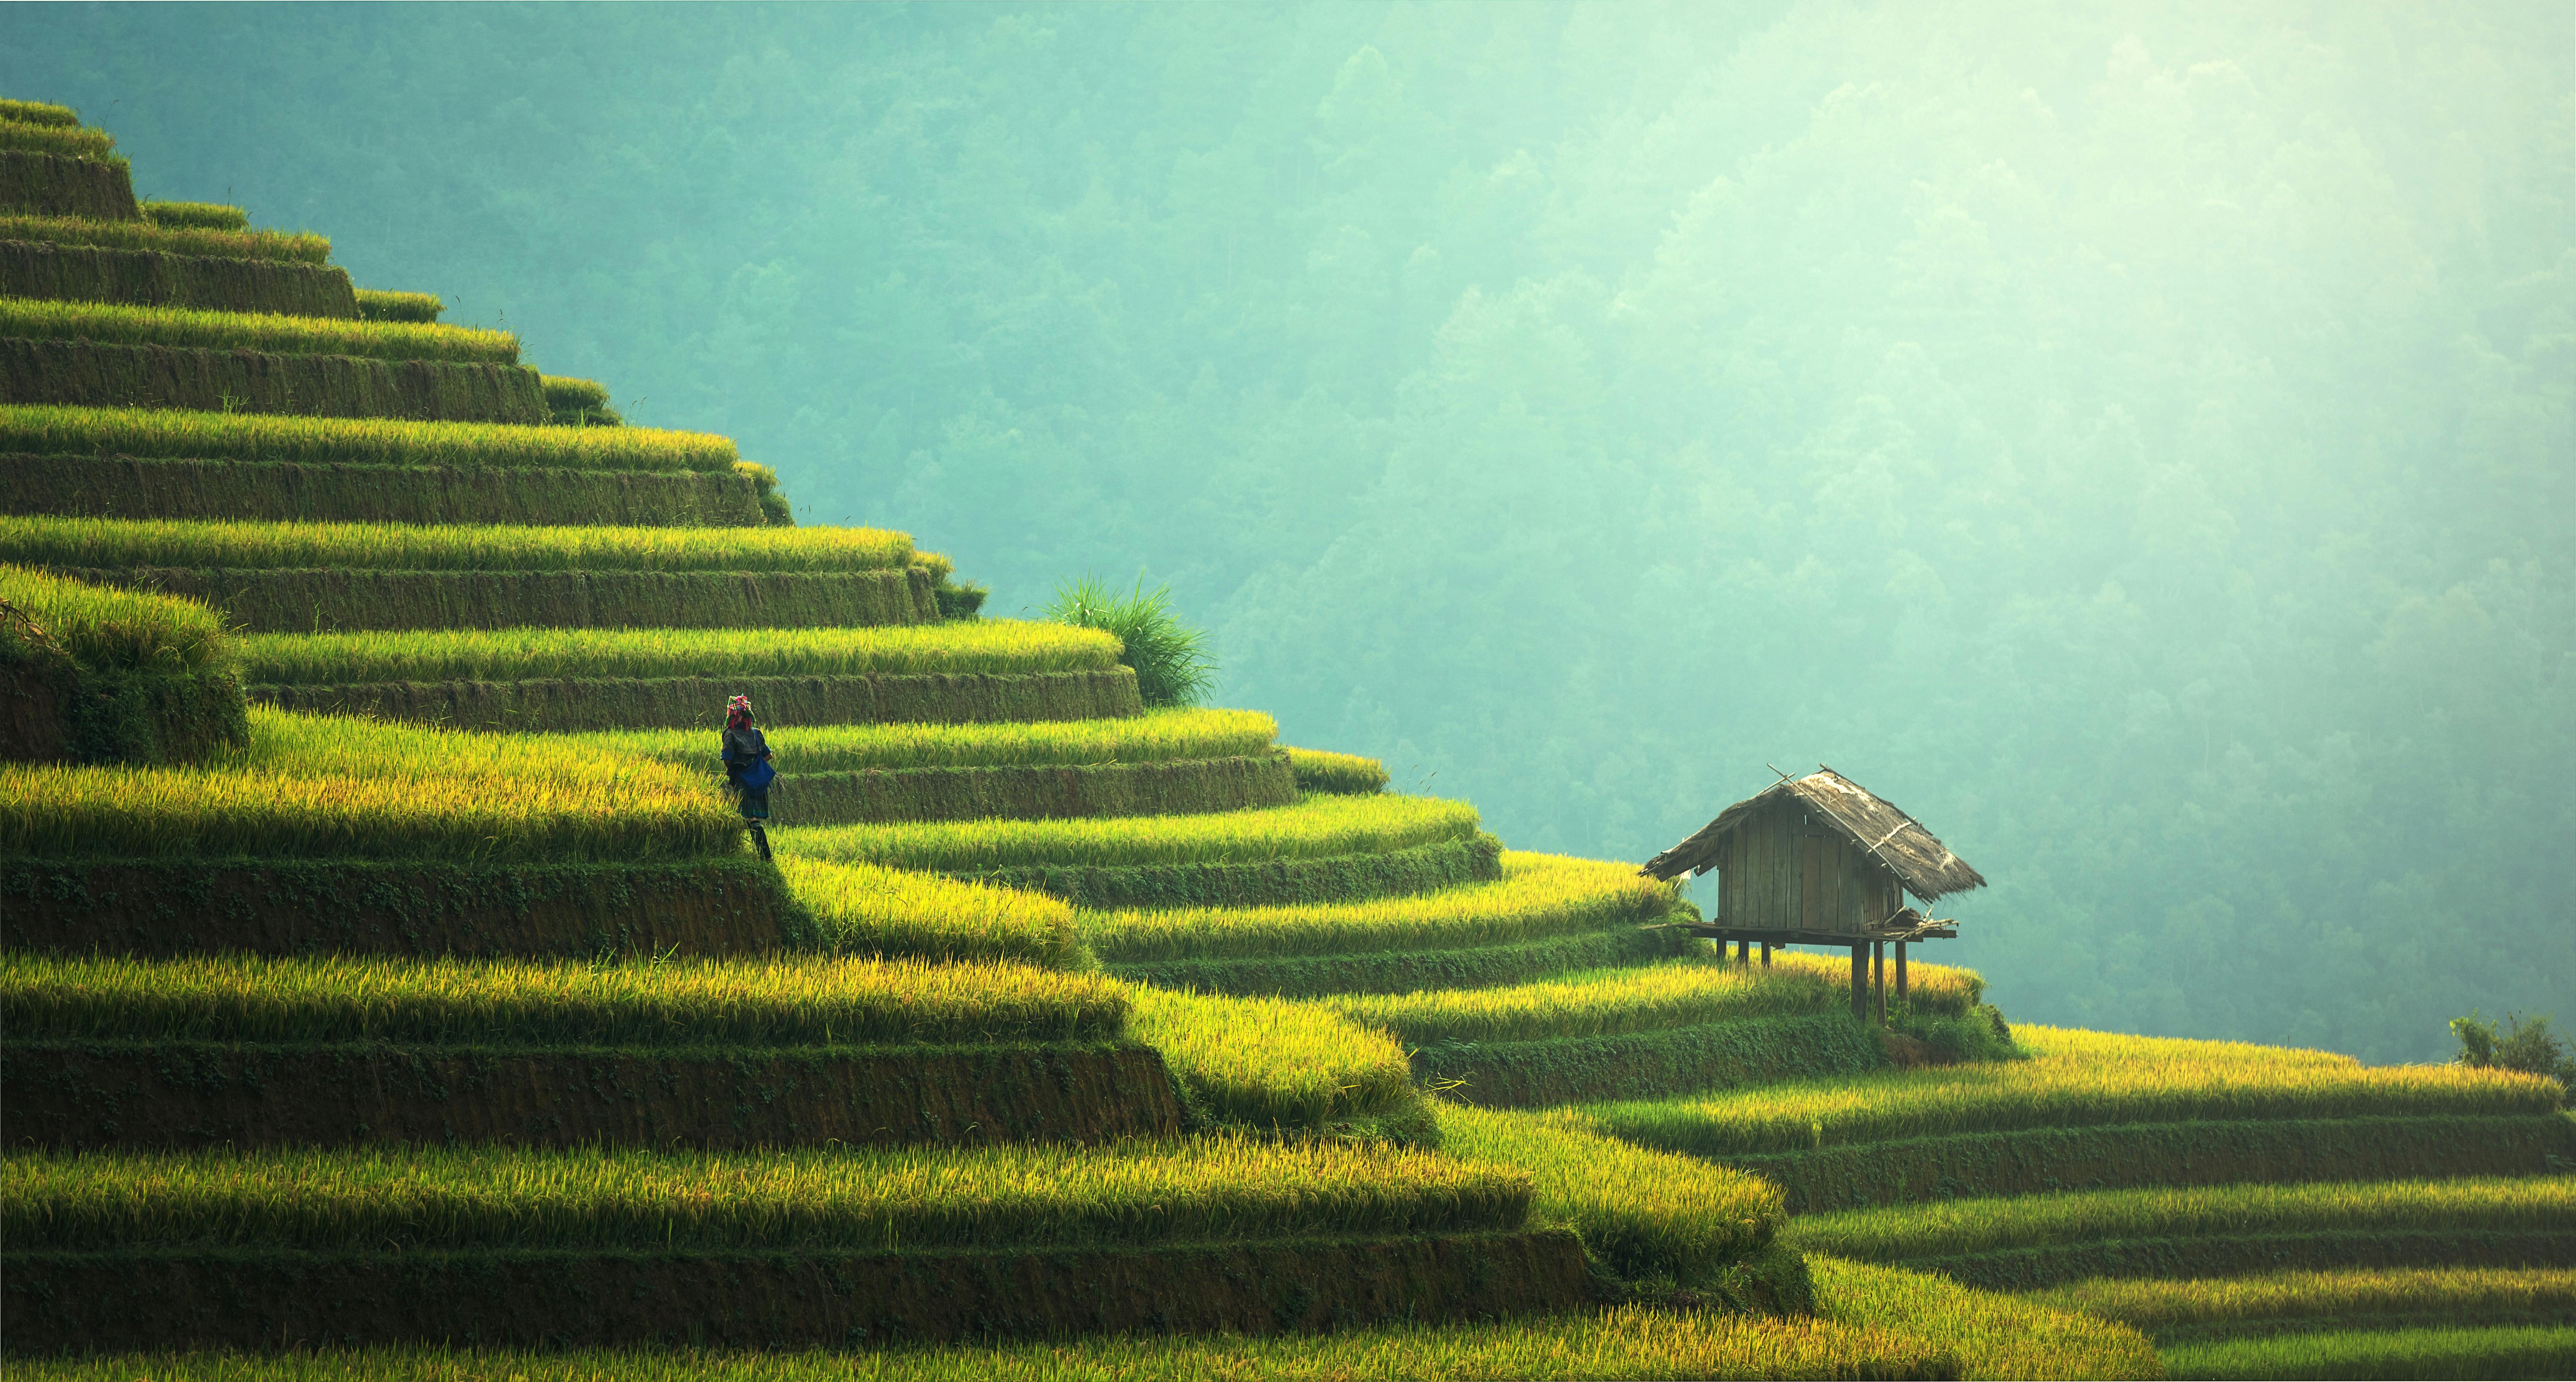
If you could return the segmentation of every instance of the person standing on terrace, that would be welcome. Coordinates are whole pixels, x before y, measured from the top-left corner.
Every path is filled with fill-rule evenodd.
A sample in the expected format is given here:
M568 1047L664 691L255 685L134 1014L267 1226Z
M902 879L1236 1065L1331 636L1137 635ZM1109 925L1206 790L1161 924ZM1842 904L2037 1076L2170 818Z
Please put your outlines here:
M727 789L736 796L738 807L748 824L761 860L768 861L771 856L764 825L769 814L767 790L776 773L768 761L771 755L763 734L753 723L753 709L749 697L737 694L729 699L721 742L721 757L727 776Z

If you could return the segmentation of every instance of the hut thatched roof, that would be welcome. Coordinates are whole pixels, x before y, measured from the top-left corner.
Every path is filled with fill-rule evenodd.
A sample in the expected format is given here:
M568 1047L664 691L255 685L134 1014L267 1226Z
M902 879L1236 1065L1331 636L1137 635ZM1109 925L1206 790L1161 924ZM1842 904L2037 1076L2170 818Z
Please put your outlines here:
M1808 812L1887 865L1908 891L1927 904L1944 895L1984 886L1987 881L1906 813L1827 767L1813 774L1782 781L1767 790L1727 808L1698 832L1650 860L1639 872L1664 880L1689 872L1703 873L1717 864L1723 839L1745 818L1786 795L1798 798Z

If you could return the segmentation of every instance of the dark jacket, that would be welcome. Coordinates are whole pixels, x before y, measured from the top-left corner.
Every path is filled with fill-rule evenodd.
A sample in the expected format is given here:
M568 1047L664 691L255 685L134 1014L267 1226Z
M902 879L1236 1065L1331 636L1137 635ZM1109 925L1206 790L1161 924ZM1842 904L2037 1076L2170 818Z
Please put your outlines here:
M762 733L756 726L747 725L724 729L722 737L722 760L729 780L737 780L753 763L771 756Z

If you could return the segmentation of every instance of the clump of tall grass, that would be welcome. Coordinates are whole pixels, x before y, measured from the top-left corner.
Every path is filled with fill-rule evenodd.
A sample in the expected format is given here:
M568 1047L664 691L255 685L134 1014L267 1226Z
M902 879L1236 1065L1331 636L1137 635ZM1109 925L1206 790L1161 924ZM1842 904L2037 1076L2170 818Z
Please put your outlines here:
M1108 1040L1124 1033L1128 1001L1114 981L1011 963L862 958L642 961L603 965L573 961L224 956L142 961L114 958L53 958L0 955L0 1014L14 1038L253 1042L370 1042L487 1047L788 1047Z
M1792 1221L1785 1238L1801 1250L1865 1260L1901 1261L2105 1241L2220 1236L2411 1231L2576 1233L2576 1178L2539 1176L2428 1181L2335 1182L2079 1191L2042 1196L1928 1203L1800 1216Z
M1201 1112L1220 1120L1267 1128L1313 1129L1348 1122L1417 1112L1421 1104L1406 1055L1391 1038L1346 1021L1314 1005L1285 1000L1192 994L1139 985L1130 987L1130 1033L1158 1050Z
M2449 1266L2425 1268L2370 1268L2315 1271L2294 1270L2250 1277L2175 1280L2095 1278L2030 1294L2035 1302L2130 1324L2162 1340L2293 1329L2306 1322L2410 1315L2489 1320L2505 1315L2576 1318L2576 1269Z
M317 233L264 230L223 231L164 226L143 220L121 221L0 213L0 239L207 257L251 259L322 266L329 262L331 241Z
M1134 1382L1138 1379L1298 1379L1302 1382L1456 1382L1460 1379L1518 1379L1522 1382L1588 1382L1602 1378L1816 1378L1927 1379L1959 1376L1957 1355L1929 1337L1863 1324L1630 1305L1500 1321L1454 1324L1403 1323L1317 1335L1149 1335L875 1350L747 1353L669 1349L543 1353L469 1349L302 1350L282 1355L203 1353L21 1359L13 1366L41 1382L132 1382L133 1377L183 1376L203 1382L449 1382L460 1376L506 1376L518 1382L591 1382L604 1377L653 1382ZM2081 1368L2032 1376L2150 1376Z
M949 962L1017 960L1056 969L1076 970L1093 968L1066 904L1046 895L865 864L839 864L780 855L775 862L791 894L813 916L824 948L844 954L923 957Z
M1436 1104L1444 1151L1457 1156L1518 1166L1533 1175L1535 1216L1575 1227L1591 1253L1620 1277L1666 1278L1684 1286L1705 1285L1730 1264L1770 1243L1786 1215L1780 1190L1759 1176L1606 1138L1569 1113L1482 1109L1443 1102Z
M349 356L393 360L419 360L512 365L518 363L520 344L512 333L476 328L412 325L289 315L0 297L0 335L45 339L79 339L105 343Z
M675 768L574 746L331 717L305 717L254 707L248 748L220 750L193 766L155 767L0 763L0 854L109 857L326 857L565 862L693 857L736 850L742 823L700 776Z
M0 450L32 454L101 454L151 458L256 460L469 468L547 468L601 470L730 472L740 458L733 441L717 435L638 428L579 429L502 423L424 422L377 418L333 418L278 414L14 404L0 406Z
M0 150L34 153L99 162L123 163L123 158L115 153L115 141L107 132L92 128L20 121L0 117Z
M1672 888L1642 878L1628 865L1506 850L1501 857L1503 878L1419 895L1343 903L1083 912L1079 917L1085 937L1104 960L1125 963L1202 958L1340 954L1389 950L1445 950L1534 940L1654 919L1676 905Z
M568 571L587 570L835 572L881 570L928 562L934 555L916 552L908 533L862 528L712 528L400 524L121 519L0 515L0 560L63 567L116 568L152 567L253 569L326 568L462 571Z
M773 744L775 766L783 773L807 773L912 768L1111 764L1258 755L1267 749L1277 730L1273 718L1257 711L1169 707L1122 719L944 725L911 723L801 727ZM704 730L660 729L586 732L569 736L600 748L690 766L704 766L710 761L709 736Z
M1216 684L1217 665L1209 654L1207 633L1182 623L1172 609L1169 585L1146 591L1140 574L1134 589L1123 595L1094 575L1060 583L1044 612L1046 618L1080 627L1103 629L1117 636L1124 645L1120 660L1137 672L1140 696L1147 707L1196 705Z
M2576 1324L2537 1324L2496 1326L2342 1330L2176 1345L2164 1351L2167 1376L2178 1379L2304 1379L2543 1378L2576 1375Z
M1291 806L1194 815L1044 820L997 820L802 827L775 832L776 846L785 853L963 874L1027 865L1125 866L1258 861L1385 853L1440 841L1473 839L1479 816L1465 803L1427 798L1388 797L1308 797Z
M610 404L609 392L604 385L588 379L547 375L541 377L542 388L553 422L558 425L587 426L622 426L623 418ZM772 473L769 487L774 488L775 478Z
M157 225L223 231L240 231L248 228L248 214L239 206L199 202L145 199L138 202L138 210L144 219Z
M1035 622L981 621L973 624L777 630L549 629L380 631L310 635L251 635L241 639L246 681L270 684L343 684L407 681L865 675L941 673L1021 673L1100 670L1115 666L1116 641L1100 633Z
M1823 1256L1808 1257L1820 1317L1846 1326L1884 1328L1902 1337L1935 1339L1952 1352L1953 1376L1980 1379L2076 1378L2156 1378L2165 1375L2153 1345L2133 1327L2003 1294L1970 1288L1951 1278Z
M355 292L360 318L367 321L398 323L435 323L444 311L445 305L440 297L432 293L379 290L359 288Z
M2519 1073L2424 1066L2374 1068L2328 1053L2024 1026L2015 1028L2016 1039L2035 1054L2027 1061L1811 1080L1676 1099L1600 1104L1587 1109L1605 1131L1649 1145L1705 1155L1788 1151L1897 1138L2044 1127L2192 1120L2547 1113L2557 1106L2555 1082Z
M1123 1143L1097 1150L1052 1146L779 1149L749 1156L613 1151L528 1151L492 1147L176 1154L14 1154L0 1165L0 1226L14 1251L151 1244L366 1252L555 1249L698 1251L880 1248L888 1250L1214 1240L1340 1234L1403 1234L1517 1227L1527 1213L1530 1185L1525 1173L1379 1145L1216 1136Z
M236 659L238 648L215 612L196 600L152 595L65 579L14 565L0 563L0 567L0 662L22 660L47 647L83 666L101 670L152 672L192 672Z

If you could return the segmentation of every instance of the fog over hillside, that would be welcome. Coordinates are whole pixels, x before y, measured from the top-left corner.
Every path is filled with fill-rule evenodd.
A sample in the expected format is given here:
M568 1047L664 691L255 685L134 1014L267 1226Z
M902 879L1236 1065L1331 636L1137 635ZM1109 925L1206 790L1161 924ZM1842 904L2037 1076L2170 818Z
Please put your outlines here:
M2448 1016L2576 1009L2576 17L2565 4L2324 3L551 8L10 6L0 18L0 90L70 104L115 135L145 195L242 203L260 225L324 230L361 286L442 292L450 321L509 327L544 369L606 380L629 420L726 432L779 473L803 520L900 526L996 591L987 613L1014 616L1081 571L1170 583L1226 664L1219 702L1275 712L1289 742L1384 756L1399 788L1469 798L1513 846L1641 860L1786 771L1827 763L1910 810L1994 883L1944 904L1964 925L1932 958L1977 965L2015 1019L2328 1046L2384 1061L2444 1055Z

